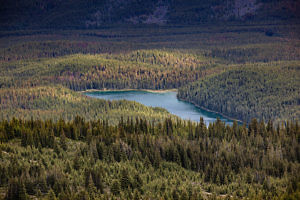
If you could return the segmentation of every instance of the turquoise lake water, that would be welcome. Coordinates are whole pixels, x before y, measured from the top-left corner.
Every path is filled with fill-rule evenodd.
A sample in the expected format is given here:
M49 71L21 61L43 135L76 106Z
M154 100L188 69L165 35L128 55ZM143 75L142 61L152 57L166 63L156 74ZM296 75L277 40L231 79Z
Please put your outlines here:
M157 93L142 91L108 91L104 92L88 92L84 94L91 97L109 100L120 100L124 99L141 103L147 106L157 107L161 107L166 109L171 113L180 117L183 119L191 120L195 121L199 121L202 116L207 125L210 123L215 121L218 117L224 122L231 125L233 121L219 114L201 109L193 105L193 104L182 101L177 98L177 92L173 91L162 93Z

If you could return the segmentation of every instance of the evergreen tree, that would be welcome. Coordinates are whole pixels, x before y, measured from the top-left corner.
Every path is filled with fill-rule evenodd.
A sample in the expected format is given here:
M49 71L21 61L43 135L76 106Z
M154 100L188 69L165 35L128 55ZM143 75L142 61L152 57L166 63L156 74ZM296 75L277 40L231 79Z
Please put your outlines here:
M180 200L189 200L189 198L187 192L185 190L181 191L181 193Z
M121 184L121 188L123 191L128 189L130 186L130 182L128 173L127 169L123 169L121 173L121 178L120 182Z
M83 190L81 191L76 195L75 200L90 200L89 193L88 195L87 191Z
M115 180L112 185L111 188L111 192L115 195L119 195L120 193L120 185L118 181L116 180Z
M141 199L140 192L139 194L138 190L135 189L133 195L133 200L140 200Z
M139 190L141 190L141 189L143 185L143 181L140 176L141 175L137 174L134 176L133 183L133 187Z
M55 144L55 138L53 128L50 132L49 139L48 138L49 142L48 140L48 145L50 148L54 148Z
M25 186L23 182L19 182L19 192L18 190L19 194L19 200L27 200L28 198L26 191Z
M92 178L92 176L90 173L89 175L87 188L88 194L89 192L90 196L94 194L96 191L97 190L95 186L94 182Z
M49 200L57 200L56 196L53 190L51 188L48 193L47 198Z
M12 179L9 184L7 193L5 199L8 200L26 200L28 199L25 187L23 183L19 180L15 179Z
M178 194L177 190L173 190L172 194L172 198L175 200L179 200L180 198L179 194Z
M64 132L62 128L61 130L60 139L60 144L62 148L62 149L66 151L67 150L67 146L66 137Z

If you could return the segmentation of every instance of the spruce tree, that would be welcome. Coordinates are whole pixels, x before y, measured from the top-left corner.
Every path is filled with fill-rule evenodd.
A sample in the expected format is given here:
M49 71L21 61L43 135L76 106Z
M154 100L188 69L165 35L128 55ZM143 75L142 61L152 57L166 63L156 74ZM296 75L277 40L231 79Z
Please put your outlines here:
M7 193L5 199L8 200L27 200L28 198L24 184L20 180L14 179L12 179L9 184Z
M137 174L134 176L134 184L133 182L134 187L138 189L139 191L141 189L143 185L143 181L140 176L141 175Z
M88 195L87 191L83 190L79 192L76 196L75 200L90 200L89 193Z
M123 169L121 173L121 178L120 183L121 181L121 187L123 191L128 189L130 186L130 182L128 173L127 169Z
M180 200L189 200L189 198L187 192L185 190L181 191L181 193Z
M25 186L23 182L19 182L19 192L18 190L19 194L19 200L27 200L28 198L26 191Z
M51 129L50 134L48 139L49 141L48 140L48 145L50 148L54 148L55 144L55 138L53 129Z
M133 195L133 200L140 200L141 199L140 192L139 194L138 190L135 189Z
M174 189L172 193L172 196L173 200L179 200L179 198L180 198L178 193L176 189Z
M47 198L49 200L57 200L56 196L53 190L51 188L48 193Z
M112 185L111 188L111 192L115 195L119 195L120 193L120 185L118 181L116 180L115 180Z
M64 132L62 128L60 138L60 142L62 149L66 151L67 150L67 146L66 137Z

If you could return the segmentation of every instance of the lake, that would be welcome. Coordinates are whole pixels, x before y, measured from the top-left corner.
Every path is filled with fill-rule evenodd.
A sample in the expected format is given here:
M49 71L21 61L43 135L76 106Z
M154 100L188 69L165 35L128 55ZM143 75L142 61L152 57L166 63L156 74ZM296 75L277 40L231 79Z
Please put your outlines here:
M85 95L96 98L104 99L109 100L120 100L124 99L138 102L147 106L157 107L161 107L166 109L171 113L180 117L183 119L191 120L195 121L199 121L202 116L207 125L215 121L218 117L227 124L232 125L233 121L219 114L212 112L207 111L197 107L190 103L182 101L177 98L177 92L173 91L166 92L162 93L149 92L145 91L136 91L122 91L86 92Z

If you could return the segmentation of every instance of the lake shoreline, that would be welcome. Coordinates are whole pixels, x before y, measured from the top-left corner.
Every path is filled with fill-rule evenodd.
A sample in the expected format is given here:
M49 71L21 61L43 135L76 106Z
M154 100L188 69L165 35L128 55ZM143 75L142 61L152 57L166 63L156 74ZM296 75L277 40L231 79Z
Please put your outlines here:
M161 90L143 89L91 89L87 90L81 91L78 92L85 94L83 93L101 92L121 92L136 91L154 93L161 93L174 92L178 92L178 89L169 89ZM215 111L209 109L201 106L192 101L188 101L182 98L179 98L176 94L176 98L181 101L192 104L194 106L197 108L213 113L217 114L232 121L236 121L240 124L244 124L244 122L240 120L230 117L222 113ZM180 117L179 115L178 117Z
M221 115L223 117L233 121L237 121L239 123L244 124L244 122L240 120L230 117L222 113L215 111L209 109L201 106L192 101L188 101L184 99L178 97L177 96L178 100L189 103L193 104L195 107L202 109L206 111Z
M90 90L78 91L81 93L98 92L120 92L135 91L139 91L153 93L163 93L172 92L176 92L179 90L177 89L168 89L160 90L144 89L88 89Z

